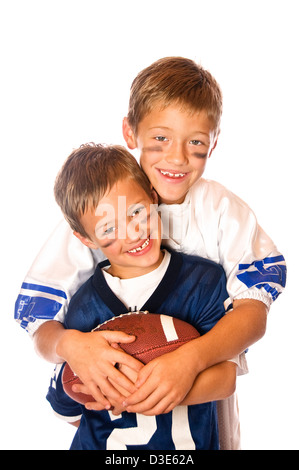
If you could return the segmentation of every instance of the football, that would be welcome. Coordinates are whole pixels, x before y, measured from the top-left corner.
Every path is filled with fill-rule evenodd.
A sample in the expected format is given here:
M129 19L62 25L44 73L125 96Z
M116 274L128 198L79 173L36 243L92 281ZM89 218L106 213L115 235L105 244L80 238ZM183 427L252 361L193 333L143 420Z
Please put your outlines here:
M99 326L92 331L101 331L106 330L117 331L121 331L136 337L134 342L126 344L122 343L121 347L124 351L145 364L157 357L163 354L173 351L182 345L200 336L198 331L190 324L182 320L167 315L144 312L128 312L130 313L114 317ZM68 364L66 363L63 370L62 377L62 382L64 390L69 396L79 403L84 404L89 401L95 400L89 395L73 392L72 387L75 384L82 384L80 380L72 371Z

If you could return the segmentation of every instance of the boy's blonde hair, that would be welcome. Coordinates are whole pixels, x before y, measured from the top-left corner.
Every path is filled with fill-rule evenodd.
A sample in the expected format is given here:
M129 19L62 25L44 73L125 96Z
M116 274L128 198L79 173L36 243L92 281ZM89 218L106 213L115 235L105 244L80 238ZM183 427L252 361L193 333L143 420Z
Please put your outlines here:
M141 120L157 105L163 109L172 104L177 104L192 112L206 111L207 115L211 122L217 134L219 130L222 111L222 92L217 82L209 72L193 61L189 59L181 57L167 57L159 60L143 70L139 73L132 83L129 102L128 121L134 133L138 135L138 126Z
M100 144L89 143L82 145L70 154L57 176L54 187L54 192L55 198L71 228L88 239L89 237L81 223L81 216L90 208L96 209L100 199L110 190L115 183L128 177L140 185L151 198L152 196L150 183L147 177L138 164L135 158L122 146L107 146Z

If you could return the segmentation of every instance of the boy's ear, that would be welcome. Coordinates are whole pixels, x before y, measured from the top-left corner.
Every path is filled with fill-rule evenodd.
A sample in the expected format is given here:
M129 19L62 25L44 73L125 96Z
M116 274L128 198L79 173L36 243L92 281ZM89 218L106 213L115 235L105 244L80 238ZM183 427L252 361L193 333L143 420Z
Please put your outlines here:
M74 231L73 233L83 244L89 248L93 249L97 249L98 248L89 238L85 237L78 232Z
M123 120L122 127L123 136L129 149L134 150L137 146L135 135L128 122L128 120L126 116Z
M219 131L215 139L212 147L209 153L209 154L208 158L210 158L217 145L218 141L218 139L220 131Z

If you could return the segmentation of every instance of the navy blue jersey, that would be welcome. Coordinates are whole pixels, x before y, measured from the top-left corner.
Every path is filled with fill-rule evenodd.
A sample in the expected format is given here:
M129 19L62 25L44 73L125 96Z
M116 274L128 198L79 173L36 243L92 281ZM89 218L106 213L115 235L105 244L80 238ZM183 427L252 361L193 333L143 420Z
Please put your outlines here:
M216 407L214 402L190 406L178 406L172 412L156 416L147 416L124 412L118 417L107 411L88 411L65 394L61 385L61 371L51 383L47 397L56 412L64 416L76 416L82 412L81 422L73 441L71 449L108 449L112 450L123 449L133 450L219 449ZM193 325L202 335L209 331L225 313L224 305L228 298L226 287L226 278L222 267L210 261L194 256L173 252L167 271L154 292L141 309L154 313L164 314L179 318ZM127 309L111 290L107 284L102 272L103 262L97 268L94 275L73 295L65 321L65 327L87 332L116 315L127 313Z

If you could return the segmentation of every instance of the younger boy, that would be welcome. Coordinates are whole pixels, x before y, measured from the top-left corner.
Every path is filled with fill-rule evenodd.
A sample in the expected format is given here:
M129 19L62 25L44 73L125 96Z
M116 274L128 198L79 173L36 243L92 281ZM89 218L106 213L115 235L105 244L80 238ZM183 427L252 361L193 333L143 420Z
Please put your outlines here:
M199 343L197 354L201 370L238 354L263 336L266 326L267 313L271 304L283 290L285 283L286 269L284 260L272 241L260 228L253 213L246 204L219 184L202 178L206 163L216 146L219 133L222 108L222 97L220 88L211 74L190 60L178 57L172 57L159 60L142 71L132 83L128 117L124 119L123 132L129 149L138 148L140 152L140 163L158 194L160 207L167 231L164 242L176 250L196 254L215 261L224 267L227 278L227 287L234 309L221 320ZM59 322L63 322L70 298L80 285L94 272L95 265L104 257L100 250L93 252L76 241L67 225L61 223L35 261L27 276L16 305L15 317L34 337L36 348L43 357L53 362L60 362L72 358L72 366L97 400L101 400L100 390L103 383L100 370L96 366L96 344L90 349L74 332L66 334ZM151 382L150 368L146 367L141 370L138 383L140 389L127 400L136 412L144 410L141 403L137 409L138 402L144 402L157 386ZM223 448L239 448L234 436L236 419L232 415L232 431L226 427L227 438ZM165 390L156 397L164 400ZM226 416L231 415L231 405ZM58 320L52 323L44 320Z
M161 249L161 223L157 216L150 184L134 158L123 148L85 145L74 151L67 160L56 180L55 189L56 199L75 234L90 249L101 249L108 261L99 264L94 274L78 291L72 298L65 320L65 327L98 336L100 340L118 342L118 332L106 332L88 333L99 324L130 309L147 310L180 318L194 325L202 335L208 332L225 313L224 304L227 300L226 279L222 268L210 261ZM98 411L88 410L67 397L61 388L61 371L54 385L49 388L48 399L57 413L69 416L76 416L83 413L71 449L156 449L219 449L216 405L209 400L222 399L234 391L236 376L236 364L232 362L223 362L198 375L196 354L192 351L195 340L180 348L185 354L169 353L151 363L151 367L160 367L162 360L177 378L183 379L178 370L186 369L190 392L182 396L180 405L169 412L167 402L163 413L157 416L154 408L145 416L118 409L117 417L107 410ZM111 369L118 363L121 369L125 354L114 347L104 343L98 360L104 361L108 353ZM167 379L167 374L160 378L162 385ZM113 371L108 371L108 377L113 377Z

